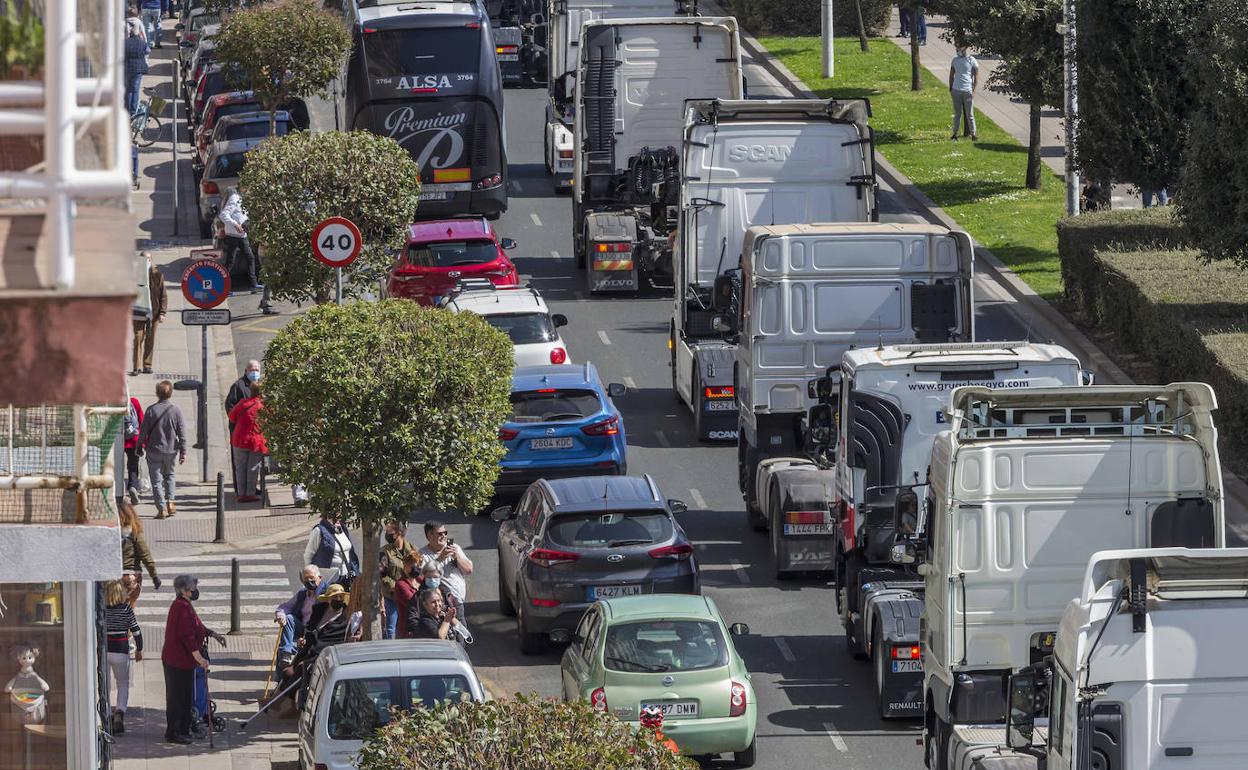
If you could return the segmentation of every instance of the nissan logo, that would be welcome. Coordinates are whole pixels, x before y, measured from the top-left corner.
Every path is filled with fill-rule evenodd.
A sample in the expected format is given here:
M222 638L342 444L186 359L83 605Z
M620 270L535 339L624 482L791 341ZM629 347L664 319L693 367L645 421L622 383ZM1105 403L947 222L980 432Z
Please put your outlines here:
M611 563L617 563L623 561L624 557L622 554L611 554L607 556L607 561Z
M674 684L674 679L671 675L666 675L662 680L662 685L669 687Z
M545 433L549 436L553 436L556 432L556 429L554 428L547 428Z

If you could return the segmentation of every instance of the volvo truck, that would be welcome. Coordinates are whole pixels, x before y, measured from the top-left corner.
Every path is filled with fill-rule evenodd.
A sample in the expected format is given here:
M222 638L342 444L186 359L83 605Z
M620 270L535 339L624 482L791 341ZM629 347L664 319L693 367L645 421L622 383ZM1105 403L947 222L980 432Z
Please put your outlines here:
M920 643L924 674L924 738L928 768L947 770L953 730L970 726L1001 724L1011 674L1052 656L1054 639L1066 605L1081 594L1086 568L1094 552L1110 549L1159 548L1221 548L1225 546L1224 499L1213 413L1217 406L1213 390L1204 383L1180 383L1161 386L1108 386L1007 390L965 386L952 392L947 427L934 441L924 504L912 494L896 503L894 562L916 564L925 581Z
M776 225L811 222L868 222L877 218L872 136L868 125L869 105L865 100L738 100L693 100L685 105L679 220L673 250L674 302L669 337L673 392L692 412L696 436L702 440L736 440L738 417L732 375L735 350L727 335L712 325L717 312L711 302L715 278L737 267L746 230L755 224Z
M676 17L661 19L587 21L583 26L576 77L573 210L572 223L576 266L584 268L589 292L635 292L647 284L668 284L672 275L670 234L676 226L681 186L680 145L684 127L684 102L694 98L742 98L742 65L737 22L731 17Z

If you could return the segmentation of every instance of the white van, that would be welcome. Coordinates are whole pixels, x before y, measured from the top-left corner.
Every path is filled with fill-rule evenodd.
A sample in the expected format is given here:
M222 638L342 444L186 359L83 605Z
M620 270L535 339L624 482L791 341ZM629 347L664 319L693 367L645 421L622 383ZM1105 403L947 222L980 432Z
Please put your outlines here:
M442 702L485 701L486 694L462 645L444 640L408 639L349 643L329 647L320 654L310 678L305 705L299 719L299 758L301 770L349 770L356 767L355 760L365 739L390 720L390 707L406 710L418 706L431 707Z

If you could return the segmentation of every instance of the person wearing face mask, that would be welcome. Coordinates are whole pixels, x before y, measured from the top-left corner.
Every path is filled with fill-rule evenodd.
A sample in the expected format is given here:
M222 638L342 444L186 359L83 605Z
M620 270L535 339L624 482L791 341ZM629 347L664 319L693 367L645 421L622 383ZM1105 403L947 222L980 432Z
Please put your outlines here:
M420 549L425 565L436 563L442 570L442 581L459 602L458 611L462 619L468 584L467 578L473 574L473 564L460 546L454 544L448 533L445 523L435 520L430 520L424 524L424 531L428 544Z
M446 605L442 591L425 587L417 597L417 605L409 610L409 633L414 638L441 639L455 639L454 629L457 624L457 609ZM418 607L419 612L413 612ZM411 617L415 616L414 623Z
M238 404L252 396L251 385L261 380L261 365L259 361L253 359L248 361L242 374L230 387L224 402L224 407L227 417L227 424L229 436L233 437L235 426L235 420L229 416ZM238 494L239 480L237 476L235 452L231 444L231 468L234 473L233 485L236 494Z
M161 656L164 672L166 704L166 727L165 738L167 742L186 745L192 743L191 731L194 670L200 666L207 672L211 666L202 651L207 638L214 638L220 645L225 646L225 637L206 628L199 618L191 603L199 599L198 580L194 575L178 575L174 581L175 596L168 613Z
M306 693L308 676L320 652L330 646L349 641L355 641L360 631L351 627L351 614L347 608L351 595L340 585L334 582L317 599L317 605L313 610L304 631L303 642L294 660L282 672L287 681L294 677L302 678L302 683L296 694L295 705L301 709Z
M422 589L421 558L418 553L413 552L406 557L403 564L403 574L395 583L392 595L397 606L398 621L395 637L401 639L410 638L409 629L409 612L416 595Z
M391 519L384 524L385 545L381 549L379 569L380 573L382 601L381 612L384 619L383 630L383 639L395 638L400 616L398 603L395 597L396 583L403 577L405 561L410 557L418 557L418 550L405 540L406 522Z
M279 644L279 652L278 669L285 668L294 657L297 651L296 640L302 637L316 606L318 597L322 595L330 584L322 578L320 569L314 564L307 564L300 573L301 588L289 599L276 608L274 619L281 627L281 640Z
M235 465L235 477L238 503L256 502L261 499L259 495L260 473L268 452L266 440L259 423L259 413L263 409L262 386L258 381L250 384L250 396L237 403L229 412L228 417L233 426L231 434L232 453Z
M310 531L303 555L303 561L307 564L313 564L319 567L328 582L341 584L349 591L351 583L359 572L359 560L347 530L342 524L340 517L327 512L322 514L322 520Z

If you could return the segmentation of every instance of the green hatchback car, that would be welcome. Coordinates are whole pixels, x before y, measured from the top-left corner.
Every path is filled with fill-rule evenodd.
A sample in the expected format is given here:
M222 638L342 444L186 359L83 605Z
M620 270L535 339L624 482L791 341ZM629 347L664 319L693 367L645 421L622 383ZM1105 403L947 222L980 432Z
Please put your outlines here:
M564 700L586 699L597 709L610 712L627 722L639 725L642 708L657 706L664 715L662 731L677 744L683 754L696 756L732 753L737 766L748 767L754 765L757 704L748 670L729 637L749 633L742 623L727 628L713 600L701 595L654 594L597 601L585 612L561 661L562 693Z

